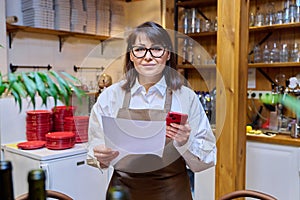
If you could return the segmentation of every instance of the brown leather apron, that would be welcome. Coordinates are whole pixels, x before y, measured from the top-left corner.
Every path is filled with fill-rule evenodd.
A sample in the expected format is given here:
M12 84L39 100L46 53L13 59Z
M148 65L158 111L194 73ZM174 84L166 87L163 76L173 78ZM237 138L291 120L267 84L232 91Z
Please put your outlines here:
M173 145L173 141L166 137L166 142L162 158L154 155L130 155L123 158L114 166L114 172L109 187L116 182L129 190L131 200L191 200L192 198L190 188L189 178L187 173L186 164L184 160L177 151ZM164 108L164 110L146 109L129 109L131 95L130 91L125 94L123 106L119 111L117 116L118 118L138 120L155 121L164 121L168 112L170 111L172 100L172 91L168 88Z

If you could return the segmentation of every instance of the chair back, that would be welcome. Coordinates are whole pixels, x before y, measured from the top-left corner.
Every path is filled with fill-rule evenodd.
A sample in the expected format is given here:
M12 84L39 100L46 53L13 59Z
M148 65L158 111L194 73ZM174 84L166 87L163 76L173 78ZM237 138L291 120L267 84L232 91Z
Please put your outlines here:
M74 200L71 197L63 193L57 191L51 190L46 190L47 197L52 198L59 200ZM26 194L23 194L17 197L15 200L28 200L28 193L24 193Z
M278 200L275 197L271 196L271 195L256 191L252 190L240 190L236 191L226 194L219 199L220 200L229 200L238 198L243 197L250 197L262 200Z

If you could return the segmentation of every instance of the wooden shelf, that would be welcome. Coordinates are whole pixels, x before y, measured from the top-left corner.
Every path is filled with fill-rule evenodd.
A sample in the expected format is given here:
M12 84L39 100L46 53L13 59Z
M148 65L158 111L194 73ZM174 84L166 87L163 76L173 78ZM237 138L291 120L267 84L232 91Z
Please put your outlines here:
M197 38L210 37L210 36L215 37L217 36L217 31L213 31L211 32L207 32L193 33L185 34L181 33L177 35L177 38L182 38L184 39L189 37L195 39Z
M217 0L191 0L187 1L181 1L177 3L178 8L179 7L190 8L196 7L207 6L217 5Z
M192 38L197 38L211 36L217 36L217 31L213 31L211 32L207 32L193 33L188 34L186 35Z
M180 69L216 69L216 65L214 64L208 64L198 65L184 64L180 64L182 65L177 65L177 68Z
M31 33L46 34L51 35L58 36L59 40L59 52L61 52L63 44L68 37L72 37L88 39L103 41L106 40L110 38L109 36L105 36L93 34L86 33L74 32L58 30L51 29L39 28L27 26L23 26L8 24L7 22L6 26L7 32L9 35L9 47L11 48L12 43L13 39L17 32L26 32Z
M25 32L35 33L44 34L54 35L64 37L74 37L90 39L99 40L103 41L109 38L109 36L104 36L86 33L72 32L68 31L64 31L51 29L39 28L26 26L22 26L16 25L6 24L7 28L7 32L11 33L20 31Z
M248 66L250 68L274 68L279 67L283 68L287 67L285 68L292 67L300 67L300 62L286 62L282 63L249 63Z
M299 28L300 27L300 23L290 23L286 24L279 24L271 25L263 26L259 26L249 27L249 31L252 32L263 31L268 30L285 29Z

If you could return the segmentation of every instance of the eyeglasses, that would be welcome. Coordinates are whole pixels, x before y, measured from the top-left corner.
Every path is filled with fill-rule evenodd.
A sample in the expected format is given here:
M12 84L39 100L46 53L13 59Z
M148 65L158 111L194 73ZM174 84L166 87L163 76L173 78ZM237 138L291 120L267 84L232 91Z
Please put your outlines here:
M147 48L143 46L133 46L132 48L132 52L135 57L137 58L141 58L145 57L148 51L149 51L152 57L156 58L160 58L164 55L165 49L163 46L153 46L149 48Z

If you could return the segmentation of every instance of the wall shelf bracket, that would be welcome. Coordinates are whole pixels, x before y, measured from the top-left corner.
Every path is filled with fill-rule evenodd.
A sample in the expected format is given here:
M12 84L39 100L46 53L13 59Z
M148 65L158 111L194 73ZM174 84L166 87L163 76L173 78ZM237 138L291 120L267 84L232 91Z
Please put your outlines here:
M13 47L12 46L12 44L13 40L17 33L15 32L10 32L8 33L9 39L9 48Z
M65 42L67 39L66 38L68 37L64 36L60 36L59 34L58 38L59 36L59 52L62 52L62 47Z

